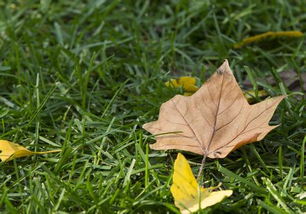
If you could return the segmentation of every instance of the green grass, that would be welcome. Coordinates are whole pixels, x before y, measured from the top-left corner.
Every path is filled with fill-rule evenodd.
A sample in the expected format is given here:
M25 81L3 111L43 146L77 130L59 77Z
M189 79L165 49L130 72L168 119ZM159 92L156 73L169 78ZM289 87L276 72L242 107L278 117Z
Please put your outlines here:
M169 190L171 183L172 167L177 151L162 152L150 150L147 144L155 142L151 135L141 128L142 124L157 119L160 104L181 91L165 88L164 81L183 75L197 76L203 83L227 57L242 88L245 79L251 79L254 89L264 89L272 96L283 94L290 95L280 105L270 124L281 124L260 142L242 147L224 159L208 160L204 170L205 186L212 186L222 182L222 188L234 190L233 196L201 213L302 213L306 208L305 198L301 200L298 195L306 191L305 168L305 100L301 92L291 92L279 76L281 72L292 70L298 74L302 86L301 74L306 70L306 50L305 39L281 40L247 46L241 49L233 49L232 45L245 37L268 31L293 30L306 31L306 5L301 1L228 1L177 1L130 1L78 0L72 1L28 0L20 1L6 0L0 2L0 138L13 141L35 151L62 149L62 153L22 158L6 163L0 163L0 213L178 213ZM196 173L202 157L185 153ZM268 77L273 77L277 83L272 85L263 81Z

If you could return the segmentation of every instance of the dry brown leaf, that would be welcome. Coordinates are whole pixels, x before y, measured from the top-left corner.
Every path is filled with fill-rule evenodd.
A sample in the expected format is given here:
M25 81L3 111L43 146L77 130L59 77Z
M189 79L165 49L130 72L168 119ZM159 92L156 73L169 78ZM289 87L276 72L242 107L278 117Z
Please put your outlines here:
M263 139L269 131L278 126L269 126L268 124L277 106L285 96L281 96L272 98L253 105L250 105L245 98L226 60L217 70L213 75L196 93L189 97L178 95L161 105L159 116L159 120L144 124L143 128L156 136L156 143L149 146L153 149L160 150L176 149L188 151L212 158L222 158L226 156L233 150L243 145Z

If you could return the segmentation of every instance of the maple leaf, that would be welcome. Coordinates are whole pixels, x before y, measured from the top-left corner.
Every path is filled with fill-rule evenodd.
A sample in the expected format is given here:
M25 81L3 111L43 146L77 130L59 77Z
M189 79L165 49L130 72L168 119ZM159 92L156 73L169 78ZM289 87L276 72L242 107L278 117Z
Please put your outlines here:
M170 190L175 200L175 204L180 210L182 214L187 214L191 212L195 212L201 209L205 209L205 208L213 205L220 202L226 197L232 196L233 190L227 190L211 191L219 187L202 188L197 182L193 174L189 164L185 157L179 153L175 161L174 166L173 183Z
M158 121L156 121L144 124L143 128L156 136L156 143L149 146L153 149L160 150L176 149L188 151L212 158L222 158L228 155L231 151L236 149L245 144L261 140L273 129L278 126L269 126L269 122L277 106L285 96L280 96L269 99L253 105L250 105L245 98L226 60L217 70L212 76L196 93L189 97L178 95L161 105Z
M44 154L58 152L62 151L60 150L55 150L40 152L33 152L15 143L13 143L9 141L4 140L0 140L0 158L3 162L12 160L16 158L24 157L29 156L36 154Z

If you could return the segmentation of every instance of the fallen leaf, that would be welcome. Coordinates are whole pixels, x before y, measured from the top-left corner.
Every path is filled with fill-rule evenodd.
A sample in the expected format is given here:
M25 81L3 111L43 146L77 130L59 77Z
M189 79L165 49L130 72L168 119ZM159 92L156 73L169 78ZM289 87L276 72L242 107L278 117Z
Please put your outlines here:
M45 154L57 152L59 152L62 150L54 150L42 152L34 152L30 151L22 146L19 145L15 143L13 143L9 141L4 140L0 140L0 158L2 162L13 160L13 159L22 157L29 156L36 154Z
M185 92L189 93L193 93L197 91L198 89L198 87L196 85L196 79L193 77L185 76L183 76L177 79L170 79L170 81L168 81L164 84L168 87L171 87L176 88L181 87L183 88Z
M245 144L261 140L273 129L278 126L269 126L268 123L272 116L277 106L285 96L280 96L269 99L253 105L250 105L245 98L235 79L230 68L227 59L217 70L217 71L196 93L189 97L178 95L166 102L161 106L158 120L144 124L143 128L156 136L157 143L150 145L151 149L161 150L176 149L188 151L212 158L222 158L228 155L232 150L236 149Z
M195 212L201 209L205 209L205 208L213 205L220 202L226 197L232 196L233 191L231 190L211 191L219 187L214 187L206 188L200 187L195 178L190 167L189 163L183 155L179 153L175 161L174 166L173 183L170 190L175 200L175 204L180 210L182 214L188 214L191 212Z
M298 31L280 31L278 32L268 32L260 34L243 39L241 42L234 44L234 48L240 48L249 44L262 41L262 40L280 38L296 38L303 37L304 35L302 32Z

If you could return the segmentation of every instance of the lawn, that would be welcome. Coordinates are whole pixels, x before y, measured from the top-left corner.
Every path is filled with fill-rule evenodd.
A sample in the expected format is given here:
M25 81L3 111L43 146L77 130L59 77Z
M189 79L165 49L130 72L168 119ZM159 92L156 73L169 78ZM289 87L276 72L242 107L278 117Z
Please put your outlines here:
M33 156L0 163L0 213L147 213L179 213L169 190L172 182L173 164L178 151L154 151L149 148L149 144L154 143L154 137L141 128L143 124L157 119L160 105L175 95L183 92L181 88L174 89L165 86L165 81L182 76L192 76L197 78L199 87L227 58L242 89L247 90L265 90L269 96L288 95L278 108L271 121L271 125L280 124L264 140L244 146L222 159L208 159L203 173L205 186L215 186L222 182L221 189L233 189L233 195L220 203L198 213L302 213L306 211L305 146L306 142L305 101L304 95L306 64L306 38L274 38L235 49L234 45L247 37L270 31L297 31L306 32L306 4L302 1L255 1L173 0L164 1L134 0L91 0L58 1L46 0L5 0L0 2L0 139L10 140L34 151L61 149L60 153ZM196 175L199 168L202 156L184 152ZM286 73L291 73L290 79L282 78ZM266 99L257 95L255 102Z

